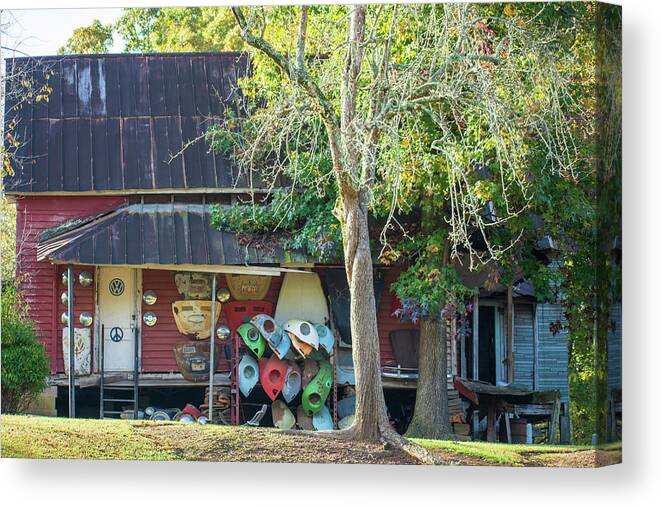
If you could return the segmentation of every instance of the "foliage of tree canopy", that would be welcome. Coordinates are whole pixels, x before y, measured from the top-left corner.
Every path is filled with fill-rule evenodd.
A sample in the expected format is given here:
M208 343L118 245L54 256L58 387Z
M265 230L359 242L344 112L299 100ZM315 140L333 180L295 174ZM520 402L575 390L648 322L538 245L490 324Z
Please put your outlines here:
M59 54L82 54L107 53L116 37L124 41L124 51L141 53L164 52L239 51L245 47L240 37L230 9L225 7L192 7L190 8L132 8L124 9L119 19L114 23L105 25L96 19L90 26L77 28L64 46L59 49Z
M74 29L73 33L64 46L58 48L58 54L86 54L107 53L113 44L113 26L110 24L103 24L98 19L94 19L90 25Z

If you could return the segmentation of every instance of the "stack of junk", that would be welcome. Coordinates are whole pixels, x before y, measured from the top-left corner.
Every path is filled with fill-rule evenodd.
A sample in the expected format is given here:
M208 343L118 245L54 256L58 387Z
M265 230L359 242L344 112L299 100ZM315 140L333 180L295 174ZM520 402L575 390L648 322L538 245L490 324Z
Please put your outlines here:
M185 379L191 382L209 381L211 339L218 339L214 361L217 365L221 350L230 359L230 337L235 349L232 372L233 384L246 400L260 388L271 402L263 405L245 425L258 426L270 407L273 426L280 429L327 430L348 428L354 420L356 399L353 382L340 377L335 384L336 367L334 359L336 333L331 328L328 304L318 274L311 272L287 272L284 277L276 305L264 299L270 287L270 276L226 275L231 300L212 309L210 278L201 273L176 273L175 279L176 286L183 299L171 305L178 331L187 339L176 344L173 350L178 367ZM148 407L137 415L141 419L230 424L234 394L230 387L214 387L213 415L208 412L209 387L207 387L203 403L197 407L189 403L180 409ZM448 401L449 415L455 434L464 439L469 433L464 404L450 378L448 382ZM333 414L329 408L329 396L337 384L339 388ZM228 326L218 326L219 315L223 312ZM211 336L212 312L216 331L216 336ZM128 409L122 417L129 418L133 415Z
M267 314L257 314L235 328L247 351L242 354L238 367L238 383L241 394L247 398L258 384L272 402L271 408L274 427L282 429L334 430L333 418L326 402L332 389L334 372L330 361L334 345L334 334L325 324L315 323L299 319L290 319L280 323ZM352 412L345 415L351 418Z
M333 430L336 426L327 402L334 385L334 370L332 360L335 344L335 333L331 330L328 305L317 273L288 272L284 277L275 311L272 303L263 299L270 287L270 277L227 275L226 278L232 300L221 306L229 328L227 336L216 333L221 342L214 350L223 350L223 341L231 336L236 352L232 374L239 391L244 398L249 398L256 388L263 390L269 400L273 425L280 429ZM191 279L177 285L185 286L186 300L175 303L173 310L180 332L188 336L189 341L176 344L174 351L178 366L185 379L194 382L209 380L209 330L211 326L210 301L191 299L191 292L202 299L207 295L205 290L191 290L195 285ZM199 415L187 411L183 420L210 420L224 424L230 424L232 391L222 388L214 391L214 413L209 418L207 402L199 407ZM344 397L337 426L342 427L350 426L355 410L355 396L350 392ZM263 405L246 425L258 425L270 407Z

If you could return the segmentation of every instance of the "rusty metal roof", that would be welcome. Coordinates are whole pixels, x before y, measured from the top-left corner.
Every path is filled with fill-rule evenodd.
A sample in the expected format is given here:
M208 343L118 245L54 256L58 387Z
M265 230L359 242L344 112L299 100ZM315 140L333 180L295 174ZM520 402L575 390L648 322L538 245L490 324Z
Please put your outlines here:
M152 267L182 265L228 265L300 263L310 263L314 261L299 251L285 251L278 240L265 245L247 244L233 232L217 230L211 223L211 214L208 205L172 203L168 204L135 204L123 206L104 215L99 215L77 227L65 228L60 234L44 234L37 247L38 260L49 259L53 262L96 265L148 265Z
M180 152L184 146L204 133L210 124L222 121L228 108L233 108L241 115L241 94L236 81L248 72L248 59L245 53L207 53L84 55L8 59L6 65L10 74L12 65L27 70L35 83L46 83L45 72L53 71L48 83L52 90L47 101L34 102L18 109L15 102L9 99L5 105L8 120L16 118L18 122L15 132L21 145L17 153L16 176L4 179L7 193L128 192L209 189L246 189L250 181L224 156L211 154L207 143L201 140L170 161L171 156ZM21 86L16 80L9 80L8 86Z

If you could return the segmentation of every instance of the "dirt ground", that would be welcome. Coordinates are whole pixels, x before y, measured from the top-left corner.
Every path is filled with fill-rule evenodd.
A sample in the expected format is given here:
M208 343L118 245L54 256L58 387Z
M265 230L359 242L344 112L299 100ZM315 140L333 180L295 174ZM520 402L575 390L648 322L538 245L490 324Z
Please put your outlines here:
M559 453L522 453L522 461L515 466L536 467L588 468L594 468L621 463L621 451L589 450L582 450L573 452ZM467 466L513 466L508 463L498 463L481 458L441 450L433 449L432 453L439 459L452 464Z
M400 452L386 449L381 445L326 439L303 434L294 436L273 430L246 428L232 428L233 435L223 435L230 438L218 438L218 432L197 431L200 427L192 426L169 425L157 426L136 426L137 432L175 454L180 459L206 461L244 461L294 463L379 464L416 464L415 460Z
M529 456L525 466L559 467L576 468L590 468L606 466L621 463L622 459L621 455L621 451L587 450L570 453L556 454L534 454Z

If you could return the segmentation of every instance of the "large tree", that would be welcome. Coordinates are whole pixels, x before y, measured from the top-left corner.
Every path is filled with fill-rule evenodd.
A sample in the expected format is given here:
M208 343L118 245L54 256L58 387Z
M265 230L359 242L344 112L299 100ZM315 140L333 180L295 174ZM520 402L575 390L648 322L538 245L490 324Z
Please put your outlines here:
M580 237L591 216L580 188L586 187L576 160L574 123L582 121L580 84L590 64L589 56L576 63L576 55L591 44L575 26L589 22L590 5L570 8L556 4L500 4L488 6L373 6L350 9L344 6L282 7L244 11L224 9L126 9L116 26L129 51L217 50L243 48L242 36L253 48L254 76L242 84L253 108L249 119L227 118L226 126L243 125L231 137L211 135L216 149L233 145L236 158L249 170L287 172L299 188L307 189L303 196L278 194L266 210L235 210L227 221L242 228L252 218L254 233L284 226L291 234L291 246L306 246L313 254L328 255L338 243L358 255L355 229L357 214L347 211L353 206L384 218L380 262L407 262L411 265L394 287L405 303L401 316L421 320L421 340L419 386L411 435L438 437L448 436L445 384L446 318L466 317L466 290L458 281L451 264L459 260L476 269L488 264L495 277L506 279L514 263L521 262L542 296L553 273L533 260L531 248L536 232L529 222L530 212L542 214L550 231ZM421 228L399 224L397 213L422 210ZM364 340L357 362L377 348ZM553 206L563 195L569 206ZM367 365L374 373L378 360Z
M344 258L351 295L351 319L357 386L356 421L346 434L358 438L398 441L388 423L381 384L368 219L369 211L383 209L376 201L388 202L383 239L387 245L389 231L397 228L394 213L411 206L409 199L428 199L425 237L432 239L414 276L424 273L424 283L417 287L430 293L423 311L429 319L423 324L419 400L428 396L418 420L430 421L417 434L444 429L445 347L440 312L448 303L446 292L457 293L445 277L449 258L460 258L472 268L491 261L502 261L518 242L517 221L529 210L534 192L530 176L533 147L544 144L548 157L540 169L559 176L572 172L573 148L562 143L567 133L562 117L567 80L553 60L553 37L535 38L527 18L496 16L470 5L414 5L255 9L233 8L243 38L252 49L256 69L251 82L260 84L260 90L246 86L247 95L259 95L259 106L251 112L238 156L247 169L263 169L267 158L273 167L287 169L296 184L303 169L316 163L309 154L326 150L331 161L329 172L319 175L318 182L331 180L337 196L334 211L340 226ZM280 38L269 27L273 21L297 31ZM425 187L436 190L425 194Z

